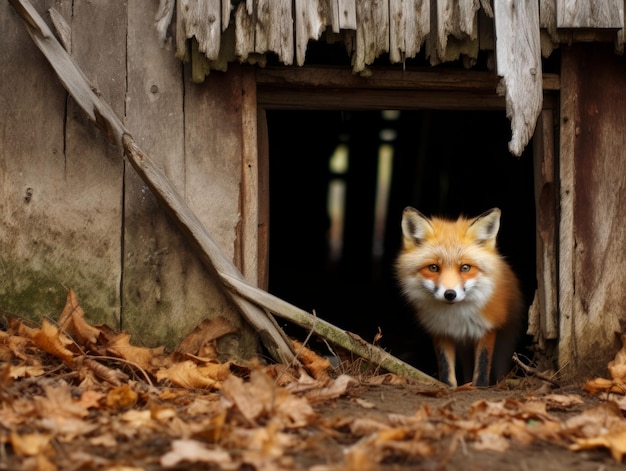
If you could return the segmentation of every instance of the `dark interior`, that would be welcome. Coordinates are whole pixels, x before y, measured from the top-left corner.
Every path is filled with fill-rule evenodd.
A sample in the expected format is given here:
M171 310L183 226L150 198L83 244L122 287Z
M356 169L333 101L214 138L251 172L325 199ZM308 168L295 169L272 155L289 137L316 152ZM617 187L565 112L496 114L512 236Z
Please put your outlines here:
M503 210L498 246L519 276L529 305L536 286L535 255L535 220L533 178L532 144L521 158L513 157L506 148L512 132L504 111L282 111L268 110L270 170L270 228L269 291L286 300L372 342L379 328L382 334L379 345L429 374L436 375L436 367L430 339L422 331L401 295L393 275L393 264L400 245L400 221L403 208L410 204L427 215L474 216L496 206ZM302 332L286 324L287 333L301 338ZM528 340L522 335L522 348Z

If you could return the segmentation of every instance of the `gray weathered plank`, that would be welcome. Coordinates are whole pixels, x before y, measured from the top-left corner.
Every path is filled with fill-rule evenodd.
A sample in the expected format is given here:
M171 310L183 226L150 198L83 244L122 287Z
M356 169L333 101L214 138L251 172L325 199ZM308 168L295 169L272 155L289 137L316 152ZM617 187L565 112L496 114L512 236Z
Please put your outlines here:
M254 53L263 54L267 52L272 52L276 53L280 61L284 64L293 64L294 52L294 28L292 18L292 4L291 0L260 0L255 4L256 10L256 15Z
M389 55L391 63L398 63L403 61L408 58L413 58L420 50L425 39L428 35L430 31L430 7L429 2L422 0L389 0L390 30L390 36Z
M541 111L543 98L542 85L542 70L539 33L539 14L537 0L501 0L494 4L496 39L496 54L497 74L502 77L502 86L505 94L507 115L511 121L512 137L509 143L509 150L513 155L520 156L533 134L538 116Z
M326 11L327 0L295 0L295 29L296 51L296 61L299 66L304 65L307 46L310 39L317 40L325 30L329 17L328 11Z
M219 56L221 32L222 32L221 23L222 13L220 0L178 0L177 9L177 21L179 21L185 38L195 37L200 51L204 53L209 60L216 60Z
M356 48L354 58L353 70L356 72L361 72L365 70L366 66L372 64L379 55L389 50L389 0L364 0L356 3L356 11L358 27L356 31Z
M356 0L332 0L338 2L339 21L339 25L340 29L345 30L357 30L357 24Z
M559 28L605 28L624 29L624 4L623 0L556 0L557 7L556 12L556 26Z
M224 296L211 278L205 272L201 263L178 231L172 231L170 221L144 183L132 168L127 167L125 172L124 195L124 248L123 265L124 275L122 289L124 304L123 328L139 338L149 332L151 345L164 345L172 349L180 335L173 335L172 323L180 333L189 332L204 319L220 314L230 318ZM180 194L199 192L211 194L206 187L188 189L185 172L183 90L181 83L183 64L175 58L169 46L162 47L155 41L147 41L153 30L151 15L146 14L146 4L140 0L128 0L127 90L126 125L134 133L141 148L151 155L154 161L166 174Z

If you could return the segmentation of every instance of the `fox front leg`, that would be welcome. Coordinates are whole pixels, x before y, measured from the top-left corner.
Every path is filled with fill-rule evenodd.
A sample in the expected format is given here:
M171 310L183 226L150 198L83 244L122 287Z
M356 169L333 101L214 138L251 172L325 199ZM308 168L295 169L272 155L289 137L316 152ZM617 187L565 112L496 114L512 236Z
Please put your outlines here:
M488 332L484 337L477 342L475 352L475 360L473 378L472 382L475 387L485 387L489 386L490 378L490 373L496 336L495 332Z
M437 356L437 360L439 373L439 380L447 384L452 387L457 387L457 382L455 370L455 344L451 339L444 337L438 337L434 339L435 351Z

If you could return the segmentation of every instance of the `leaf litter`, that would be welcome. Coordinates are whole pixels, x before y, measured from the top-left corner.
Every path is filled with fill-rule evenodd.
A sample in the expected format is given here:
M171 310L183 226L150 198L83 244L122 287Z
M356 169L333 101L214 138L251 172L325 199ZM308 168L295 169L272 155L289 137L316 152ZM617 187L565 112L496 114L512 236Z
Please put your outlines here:
M303 366L218 361L217 339L236 330L225 318L203 321L173 352L133 345L129 334L89 324L73 290L69 289L66 304L56 323L45 318L37 328L20 319L8 319L7 330L0 333L0 469L47 471L85 469L135 470L182 469L353 471L420 465L441 470L460 456L459 469L464 469L468 457L490 452L489 459L542 444L567 453L601 449L618 466L626 452L626 350L624 346L608 366L611 378L594 378L575 392L534 392L514 380L495 388L479 390L466 385L452 391L427 387L392 374L362 373L362 365L348 364L340 372L333 370L329 361L295 340L294 347ZM609 470L611 460L601 466Z

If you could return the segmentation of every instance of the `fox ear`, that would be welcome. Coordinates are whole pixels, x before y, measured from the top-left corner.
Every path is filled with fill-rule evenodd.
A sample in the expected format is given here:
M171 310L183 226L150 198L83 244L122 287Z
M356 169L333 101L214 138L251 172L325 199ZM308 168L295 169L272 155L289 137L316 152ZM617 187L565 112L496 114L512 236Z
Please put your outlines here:
M481 243L492 246L495 246L497 233L498 233L500 225L500 220L501 212L499 208L494 208L487 211L473 220L469 227L468 232L473 235L473 237Z
M429 219L413 207L406 207L403 212L401 227L402 227L403 239L405 244L410 243L417 244L421 244L426 237L428 232L432 231L432 227Z

